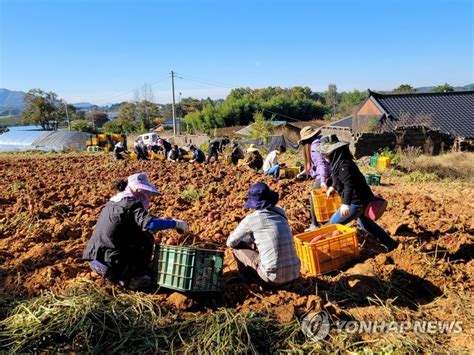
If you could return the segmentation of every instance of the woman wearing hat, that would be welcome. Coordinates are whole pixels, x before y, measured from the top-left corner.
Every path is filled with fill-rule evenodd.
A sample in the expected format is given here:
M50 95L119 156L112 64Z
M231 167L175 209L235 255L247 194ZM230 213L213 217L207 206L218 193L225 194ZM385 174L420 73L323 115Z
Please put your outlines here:
M250 144L249 148L246 150L249 155L244 163L244 165L246 165L250 168L258 171L259 170L263 167L263 158L262 156L254 144Z
M296 254L292 232L289 226L286 213L281 208L276 206L279 199L278 194L270 189L266 184L261 182L251 185L249 192L249 198L243 207L256 210L243 219L238 226L230 235L227 241L227 246L232 248L240 270L244 277L247 270L269 285L278 286L287 284L299 277L300 269L300 261ZM252 248L251 244L255 244L256 248Z
M365 211L370 202L374 201L374 195L362 174L355 163L348 147L349 143L339 141L336 135L332 135L321 137L321 144L317 149L330 164L332 169L332 185L327 191L328 197L337 191L342 199L342 205L334 214L330 220L329 224L346 224L351 221L357 219L359 225L366 233L379 239L386 247L389 251L397 248L398 242L394 240L379 226L371 219L365 216Z
M321 130L320 128L316 129L310 126L306 126L300 130L300 140L299 142L302 146L304 162L304 170L296 177L310 177L314 179L313 190L321 187L325 192L327 189L327 184L331 174L331 169L329 164L316 149L320 146ZM310 213L312 222L310 227L306 230L308 231L316 229L317 222L315 216L313 202L311 196L309 197L310 209Z
M150 280L147 270L151 260L154 239L150 233L172 228L185 232L188 228L187 223L181 220L165 219L156 218L148 214L148 209L153 196L159 194L158 190L151 184L146 173L138 173L128 177L127 182L121 181L117 183L117 187L120 192L111 198L105 205L101 212L93 233L83 254L83 259L89 260L92 270L105 277L108 281L132 288L136 288L142 283Z

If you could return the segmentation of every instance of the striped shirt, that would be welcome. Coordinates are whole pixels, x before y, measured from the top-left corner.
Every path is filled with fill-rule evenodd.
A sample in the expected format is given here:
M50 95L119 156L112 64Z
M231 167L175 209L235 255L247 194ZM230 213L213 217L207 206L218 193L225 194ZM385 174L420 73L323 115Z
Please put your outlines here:
M255 243L260 256L258 264L259 270L264 273L271 282L278 284L283 284L299 278L301 264L296 254L293 236L288 223L284 210L278 207L274 207L268 209L256 210L242 220L238 226L230 235L227 241L227 247L236 247L240 242Z

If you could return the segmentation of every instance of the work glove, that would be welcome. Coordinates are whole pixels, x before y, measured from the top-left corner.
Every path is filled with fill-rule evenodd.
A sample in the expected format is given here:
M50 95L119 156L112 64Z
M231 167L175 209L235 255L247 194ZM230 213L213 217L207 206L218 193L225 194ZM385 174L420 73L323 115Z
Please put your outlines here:
M321 182L320 187L322 191L326 191L327 193L328 188L326 183L325 182Z
M342 217L348 217L350 213L350 206L345 204L342 204L340 208L340 213Z
M302 172L301 170L301 172L297 174L297 178L306 178L307 173L306 172L304 169Z
M175 228L176 230L181 232L184 233L188 232L189 229L188 226L187 222L180 220L175 220L176 226Z
M331 197L334 194L335 190L332 186L328 188L326 193L327 197Z

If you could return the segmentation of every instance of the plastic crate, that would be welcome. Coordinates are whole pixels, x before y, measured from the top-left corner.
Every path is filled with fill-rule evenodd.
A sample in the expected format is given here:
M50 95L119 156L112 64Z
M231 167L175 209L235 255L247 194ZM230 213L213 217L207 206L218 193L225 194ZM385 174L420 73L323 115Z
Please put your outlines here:
M297 176L300 171L300 168L298 167L287 167L283 169L284 171L283 177L284 175L284 177L289 179L294 178Z
M391 163L390 159L387 157L382 157L384 156L380 157L379 157L377 161L377 169L382 170L390 167Z
M370 159L370 166L376 168L377 166L377 161L379 157L376 153L375 155L371 156Z
M373 174L371 178L371 185L375 185L376 186L380 185L381 181L381 175L376 173L377 174Z
M375 174L371 174L369 173L364 175L366 181L368 185L376 185L376 186L380 185L381 181L381 175L377 173Z
M162 152L158 152L156 153L152 151L151 153L150 151L150 159L153 160L162 160L163 162L164 158L164 153Z
M157 284L163 287L188 292L215 292L220 290L221 284L221 278L223 267L224 252L191 247L187 247L163 245L157 245L155 249L154 262L154 269Z
M316 189L311 192L311 197L313 202L313 206L316 219L319 222L327 222L335 211L341 206L342 202L340 196L335 192L332 197L327 197L326 193L320 189Z
M295 246L297 254L300 259L302 264L302 268L310 274L314 276L337 270L349 264L359 256L358 245L355 229L336 224L324 227L320 229L296 235L295 238ZM321 235L326 236L325 238L314 243L308 243L314 238ZM340 234L332 237L332 233L337 230Z

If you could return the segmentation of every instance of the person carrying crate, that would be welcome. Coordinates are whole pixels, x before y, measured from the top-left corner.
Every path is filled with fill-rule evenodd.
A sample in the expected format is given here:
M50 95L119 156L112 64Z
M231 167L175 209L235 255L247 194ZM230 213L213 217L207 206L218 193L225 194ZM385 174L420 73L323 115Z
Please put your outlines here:
M331 168L329 164L316 149L320 146L321 128L316 129L310 126L306 126L300 130L300 139L299 144L302 146L304 162L304 170L297 175L297 178L304 179L308 177L312 178L314 181L312 189L315 190L320 188L325 192L327 189L327 184L331 174ZM316 229L318 224L316 218L314 210L313 200L310 194L309 198L311 221L311 225L304 231L310 231Z
M265 183L260 182L250 186L249 197L244 207L256 210L243 219L238 226L229 236L226 243L228 247L233 248L233 252L238 264L239 270L244 279L248 276L255 276L265 284L272 286L281 286L286 285L299 278L301 263L297 256L292 233L290 229L285 211L276 205L279 199L278 194L270 189Z
M83 253L82 259L89 261L91 269L106 278L109 282L133 289L143 286L151 281L149 270L154 242L153 236L149 233L167 229L174 229L185 232L189 229L185 221L170 219L162 219L148 215L148 210L152 197L161 193L150 183L146 173L139 173L129 176L127 182L121 180L116 184L119 192L106 203L102 210L92 235Z
M317 149L330 164L332 169L332 184L327 191L327 195L331 196L336 190L342 198L342 205L330 218L329 224L346 224L353 220L357 219L359 225L364 231L384 244L388 251L395 249L399 243L388 235L388 233L379 226L370 218L365 215L366 209L375 199L374 195L356 164L352 155L349 150L349 143L339 141L336 134L321 137L321 144Z

